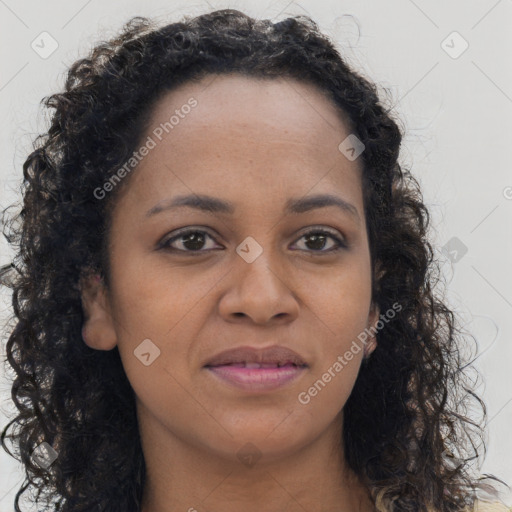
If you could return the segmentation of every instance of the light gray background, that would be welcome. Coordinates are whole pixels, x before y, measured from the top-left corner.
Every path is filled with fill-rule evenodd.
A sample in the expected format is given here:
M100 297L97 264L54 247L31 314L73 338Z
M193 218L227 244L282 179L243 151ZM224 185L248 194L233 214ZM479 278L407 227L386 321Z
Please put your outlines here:
M191 3L159 0L90 0L76 1L0 0L0 41L1 55L0 100L1 131L0 208L19 198L15 192L32 139L44 130L47 123L38 104L43 97L61 90L68 65L85 54L92 45L111 36L133 15L156 17L159 21L175 21L184 14L198 14L210 8L238 8L259 17L282 19L287 15L305 13L311 15L336 41L350 63L389 92L390 99L407 132L403 145L401 164L411 168L423 186L425 200L432 214L434 238L447 280L449 301L478 341L480 355L476 363L484 378L478 389L489 407L488 454L479 471L492 474L512 484L512 374L511 370L512 352L512 178L511 166L512 106L512 0L458 1L395 0L364 2L335 0L267 1L232 1ZM0 449L0 512L12 511L14 495L23 479L16 462ZM3 429L14 408L10 399L10 387L2 370L0 386L0 425ZM45 60L32 49L31 42L39 43L45 30L58 42L58 48ZM10 312L7 290L0 291L0 319L3 323ZM9 262L12 255L3 238L0 243L0 265ZM453 243L463 244L468 250L464 256ZM465 40L469 46L460 56ZM5 334L1 350L5 356Z

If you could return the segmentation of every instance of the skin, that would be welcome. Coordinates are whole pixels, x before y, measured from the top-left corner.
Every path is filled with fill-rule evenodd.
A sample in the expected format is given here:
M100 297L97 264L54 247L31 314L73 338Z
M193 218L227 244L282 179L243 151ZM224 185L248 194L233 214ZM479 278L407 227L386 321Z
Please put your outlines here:
M82 299L85 313L84 340L92 349L109 350L118 346L125 371L137 396L137 412L147 472L143 512L213 511L217 512L373 510L366 490L345 463L341 440L343 409L356 380L364 353L361 349L308 404L299 403L298 394L308 390L351 346L361 332L377 323L379 312L371 303L371 264L363 206L360 160L349 161L337 147L350 133L332 102L313 86L289 79L258 80L235 75L225 75L185 84L161 98L152 112L152 124L143 140L193 96L199 103L144 158L129 179L113 210L110 244L111 280L109 289L92 277L83 283ZM242 345L265 347L277 343L293 349L307 361L310 367L296 380L277 390L250 394L222 382L202 367L209 358L224 350ZM146 212L163 200L190 193L210 195L234 203L236 214L213 214L189 208L169 210L147 217ZM333 206L298 214L282 214L286 200L319 193L332 193L355 206L360 220ZM158 248L158 243L181 227L204 228L204 245L186 244L184 237L173 242L176 252ZM327 237L323 246L304 235L312 226L331 228L350 248L328 253L337 241ZM249 264L235 250L248 235L256 240L264 252ZM160 355L146 367L133 352L147 338L160 349ZM260 458L251 466L240 461L236 453L249 442L257 448ZM374 339L367 347L367 355L376 347Z

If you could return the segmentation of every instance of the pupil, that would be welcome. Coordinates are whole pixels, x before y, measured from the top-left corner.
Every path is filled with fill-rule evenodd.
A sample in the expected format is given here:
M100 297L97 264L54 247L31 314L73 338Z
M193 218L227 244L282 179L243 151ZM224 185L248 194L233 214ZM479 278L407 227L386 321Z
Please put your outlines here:
M193 232L185 236L183 242L186 247L191 250L197 250L201 248L204 243L204 237L201 233L197 232ZM320 249L324 248L326 236L322 234L313 234L308 236L308 247L314 249ZM313 247L310 245L313 244Z
M188 249L195 250L200 249L202 245L204 242L204 236L197 232L194 232L189 234L184 237L184 244ZM189 246L190 243L192 243L192 247Z
M314 235L309 235L308 238L311 241L313 241L313 244L320 241L321 242L319 247L312 247L315 249L322 249L324 245L326 236L322 234L317 235L313 234Z

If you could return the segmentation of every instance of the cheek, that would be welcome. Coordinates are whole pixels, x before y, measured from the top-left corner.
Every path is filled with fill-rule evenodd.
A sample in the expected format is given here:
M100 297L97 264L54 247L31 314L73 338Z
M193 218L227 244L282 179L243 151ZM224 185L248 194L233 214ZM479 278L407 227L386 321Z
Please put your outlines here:
M310 380L306 379L304 386L297 395L298 410L303 414L319 419L326 423L331 422L334 418L343 408L351 393L359 371L360 365L360 358L357 354L350 361L344 360L342 355L340 360L335 359L327 364L317 372L313 372Z
M359 372L364 353L365 330L367 326L369 295L364 288L357 288L353 291L347 287L331 291L330 297L324 295L315 298L317 305L323 300L321 309L312 318L313 325L310 331L318 347L318 356L311 370L309 378L305 379L296 398L303 415L326 422L332 421L343 408L351 393Z
M188 311L194 311L201 302L212 290L219 276L195 269L191 266L174 266L163 258L155 264L155 260L132 257L128 254L113 271L113 288L115 292L115 311L117 322L126 326L128 331L138 337L154 337L163 341L170 329L186 316Z
M335 344L342 343L338 348L343 348L343 344L349 338L355 337L367 327L368 318L371 302L371 281L370 268L365 263L364 258L359 259L355 258L322 275L308 276L303 281L303 287L308 307L314 314L311 321L317 324L320 333L324 333L326 338L332 339Z
M368 269L360 260L352 265L348 265L338 272L333 272L330 278L324 280L322 287L318 286L320 280L316 279L315 284L311 283L306 314L312 313L309 320L311 326L308 330L315 339L319 356L312 370L312 377L303 391L306 395L303 402L328 403L337 410L341 409L350 394L358 374L364 353L364 343L368 336L368 317L371 299L371 282Z
M145 400L158 405L158 400L163 399L162 390L165 390L165 402L174 407L186 398L178 382L188 386L192 369L190 365L190 347L204 322L205 305L220 276L193 272L192 267L174 268L153 265L146 268L127 257L122 263L113 270L114 310L116 330L118 337L118 347L124 368L128 378L137 395Z

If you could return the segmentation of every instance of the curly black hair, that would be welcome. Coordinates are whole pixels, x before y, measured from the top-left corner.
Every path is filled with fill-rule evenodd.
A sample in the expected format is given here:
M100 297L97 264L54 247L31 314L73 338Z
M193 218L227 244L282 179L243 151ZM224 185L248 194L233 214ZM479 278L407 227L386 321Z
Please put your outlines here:
M23 164L22 203L19 213L4 222L4 234L17 251L13 263L18 272L12 277L14 322L6 344L6 359L16 375L12 385L12 398L19 412L2 431L2 447L25 466L26 477L14 500L18 512L20 496L31 486L37 489L36 502L59 511L139 511L145 479L145 466L137 422L134 393L126 376L117 348L109 351L93 350L82 341L81 328L84 320L79 283L82 276L97 271L109 285L108 243L112 207L129 176L103 201L94 194L132 154L148 126L152 104L182 83L220 74L235 73L258 78L290 77L315 86L328 96L365 148L361 155L364 204L372 266L372 300L385 312L397 301L403 308L377 335L377 350L362 366L352 392L344 408L343 442L347 462L369 489L377 511L454 512L473 506L481 488L495 489L481 480L500 480L493 476L474 476L471 464L485 449L486 404L475 394L469 372L475 368L461 354L469 336L458 324L457 317L438 290L441 271L429 239L429 215L417 180L397 162L403 131L379 97L377 86L349 67L333 43L308 16L293 16L278 22L254 19L237 10L223 9L159 27L154 20L138 16L129 20L117 36L94 47L88 56L70 65L64 91L42 99L45 107L53 109L49 130L35 139L33 149ZM33 458L34 449L44 442L59 454L50 466L44 467ZM478 421L467 416L469 407L476 405L482 413ZM16 455L7 449L6 436L16 448Z

